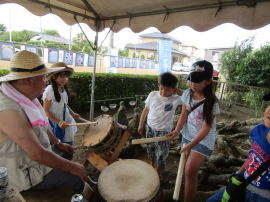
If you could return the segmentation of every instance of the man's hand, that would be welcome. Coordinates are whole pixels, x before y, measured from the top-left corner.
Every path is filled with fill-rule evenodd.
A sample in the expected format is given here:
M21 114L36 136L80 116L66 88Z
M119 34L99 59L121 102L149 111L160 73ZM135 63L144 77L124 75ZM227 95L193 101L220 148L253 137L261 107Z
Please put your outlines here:
M62 142L58 144L57 147L59 150L67 152L69 154L73 155L74 151L72 146L68 144L64 143L63 144Z
M76 162L72 162L73 164L73 166L72 166L70 171L68 171L72 174L76 175L80 177L82 181L85 181L83 182L87 181L87 174L86 170L84 166Z

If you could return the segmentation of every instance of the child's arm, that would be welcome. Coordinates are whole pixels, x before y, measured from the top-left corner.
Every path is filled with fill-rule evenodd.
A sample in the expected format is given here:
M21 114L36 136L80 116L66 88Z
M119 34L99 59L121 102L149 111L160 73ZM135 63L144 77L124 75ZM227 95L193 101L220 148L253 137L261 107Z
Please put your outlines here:
M73 118L77 119L81 116L77 113L76 114L67 104L67 106Z
M196 145L202 140L206 137L209 132L211 128L211 126L204 121L204 122L201 129L194 139L190 142L191 143L186 144L184 148L182 148L181 153L184 152L185 152L189 153L190 149Z
M183 92L183 90L178 88L175 89L175 94L180 95L181 96Z
M171 132L165 135L171 138L172 139L174 139L176 136L177 135L181 132L180 131L185 123L188 116L188 112L185 105L183 103L181 113L177 122L175 129Z
M45 99L43 103L43 106L45 113L50 120L57 124L61 123L61 125L59 125L59 127L64 128L68 127L69 126L65 121L57 119L50 111L51 103L53 101L46 99Z
M146 118L149 112L149 108L144 108L141 114L140 119L140 120L138 128L138 132L141 136L143 134L144 126Z

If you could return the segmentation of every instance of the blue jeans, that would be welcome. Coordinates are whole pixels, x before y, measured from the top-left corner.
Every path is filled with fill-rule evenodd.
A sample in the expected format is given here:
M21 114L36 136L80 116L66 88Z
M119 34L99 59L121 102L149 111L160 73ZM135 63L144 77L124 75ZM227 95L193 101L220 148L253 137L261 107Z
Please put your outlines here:
M246 196L245 202L270 202L270 199L267 199L258 195L258 194L252 192L246 189L246 191L245 198ZM221 202L222 197L225 189L223 189L221 190L209 198L208 198L206 202Z

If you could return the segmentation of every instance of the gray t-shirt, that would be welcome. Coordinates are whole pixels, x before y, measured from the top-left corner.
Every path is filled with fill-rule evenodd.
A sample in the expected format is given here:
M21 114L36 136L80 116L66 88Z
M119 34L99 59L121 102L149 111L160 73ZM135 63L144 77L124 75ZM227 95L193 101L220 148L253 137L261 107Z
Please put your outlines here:
M187 122L184 125L181 132L184 138L185 138L190 141L191 141L196 137L198 133L201 129L204 121L203 118L203 108L204 104L201 104L201 105L191 112L188 116ZM215 142L216 130L216 118L214 118L211 128L208 134L207 135L200 143L201 144L212 150L213 150ZM191 99L190 101L190 89L188 89L183 92L182 99L182 103L186 106L187 110L191 111L190 110L191 106L193 106L202 100L197 100ZM220 113L219 103L215 103L213 109L213 115L221 114Z

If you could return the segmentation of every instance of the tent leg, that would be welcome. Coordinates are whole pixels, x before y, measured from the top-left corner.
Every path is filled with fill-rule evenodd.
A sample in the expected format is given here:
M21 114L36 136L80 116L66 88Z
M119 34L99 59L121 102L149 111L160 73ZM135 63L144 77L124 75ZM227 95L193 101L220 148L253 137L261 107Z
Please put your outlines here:
M95 78L96 70L97 60L98 38L98 31L96 31L95 41L94 48L95 46L94 59L94 66L92 76L91 94L90 109L90 121L93 121L94 111L94 98L95 82Z

